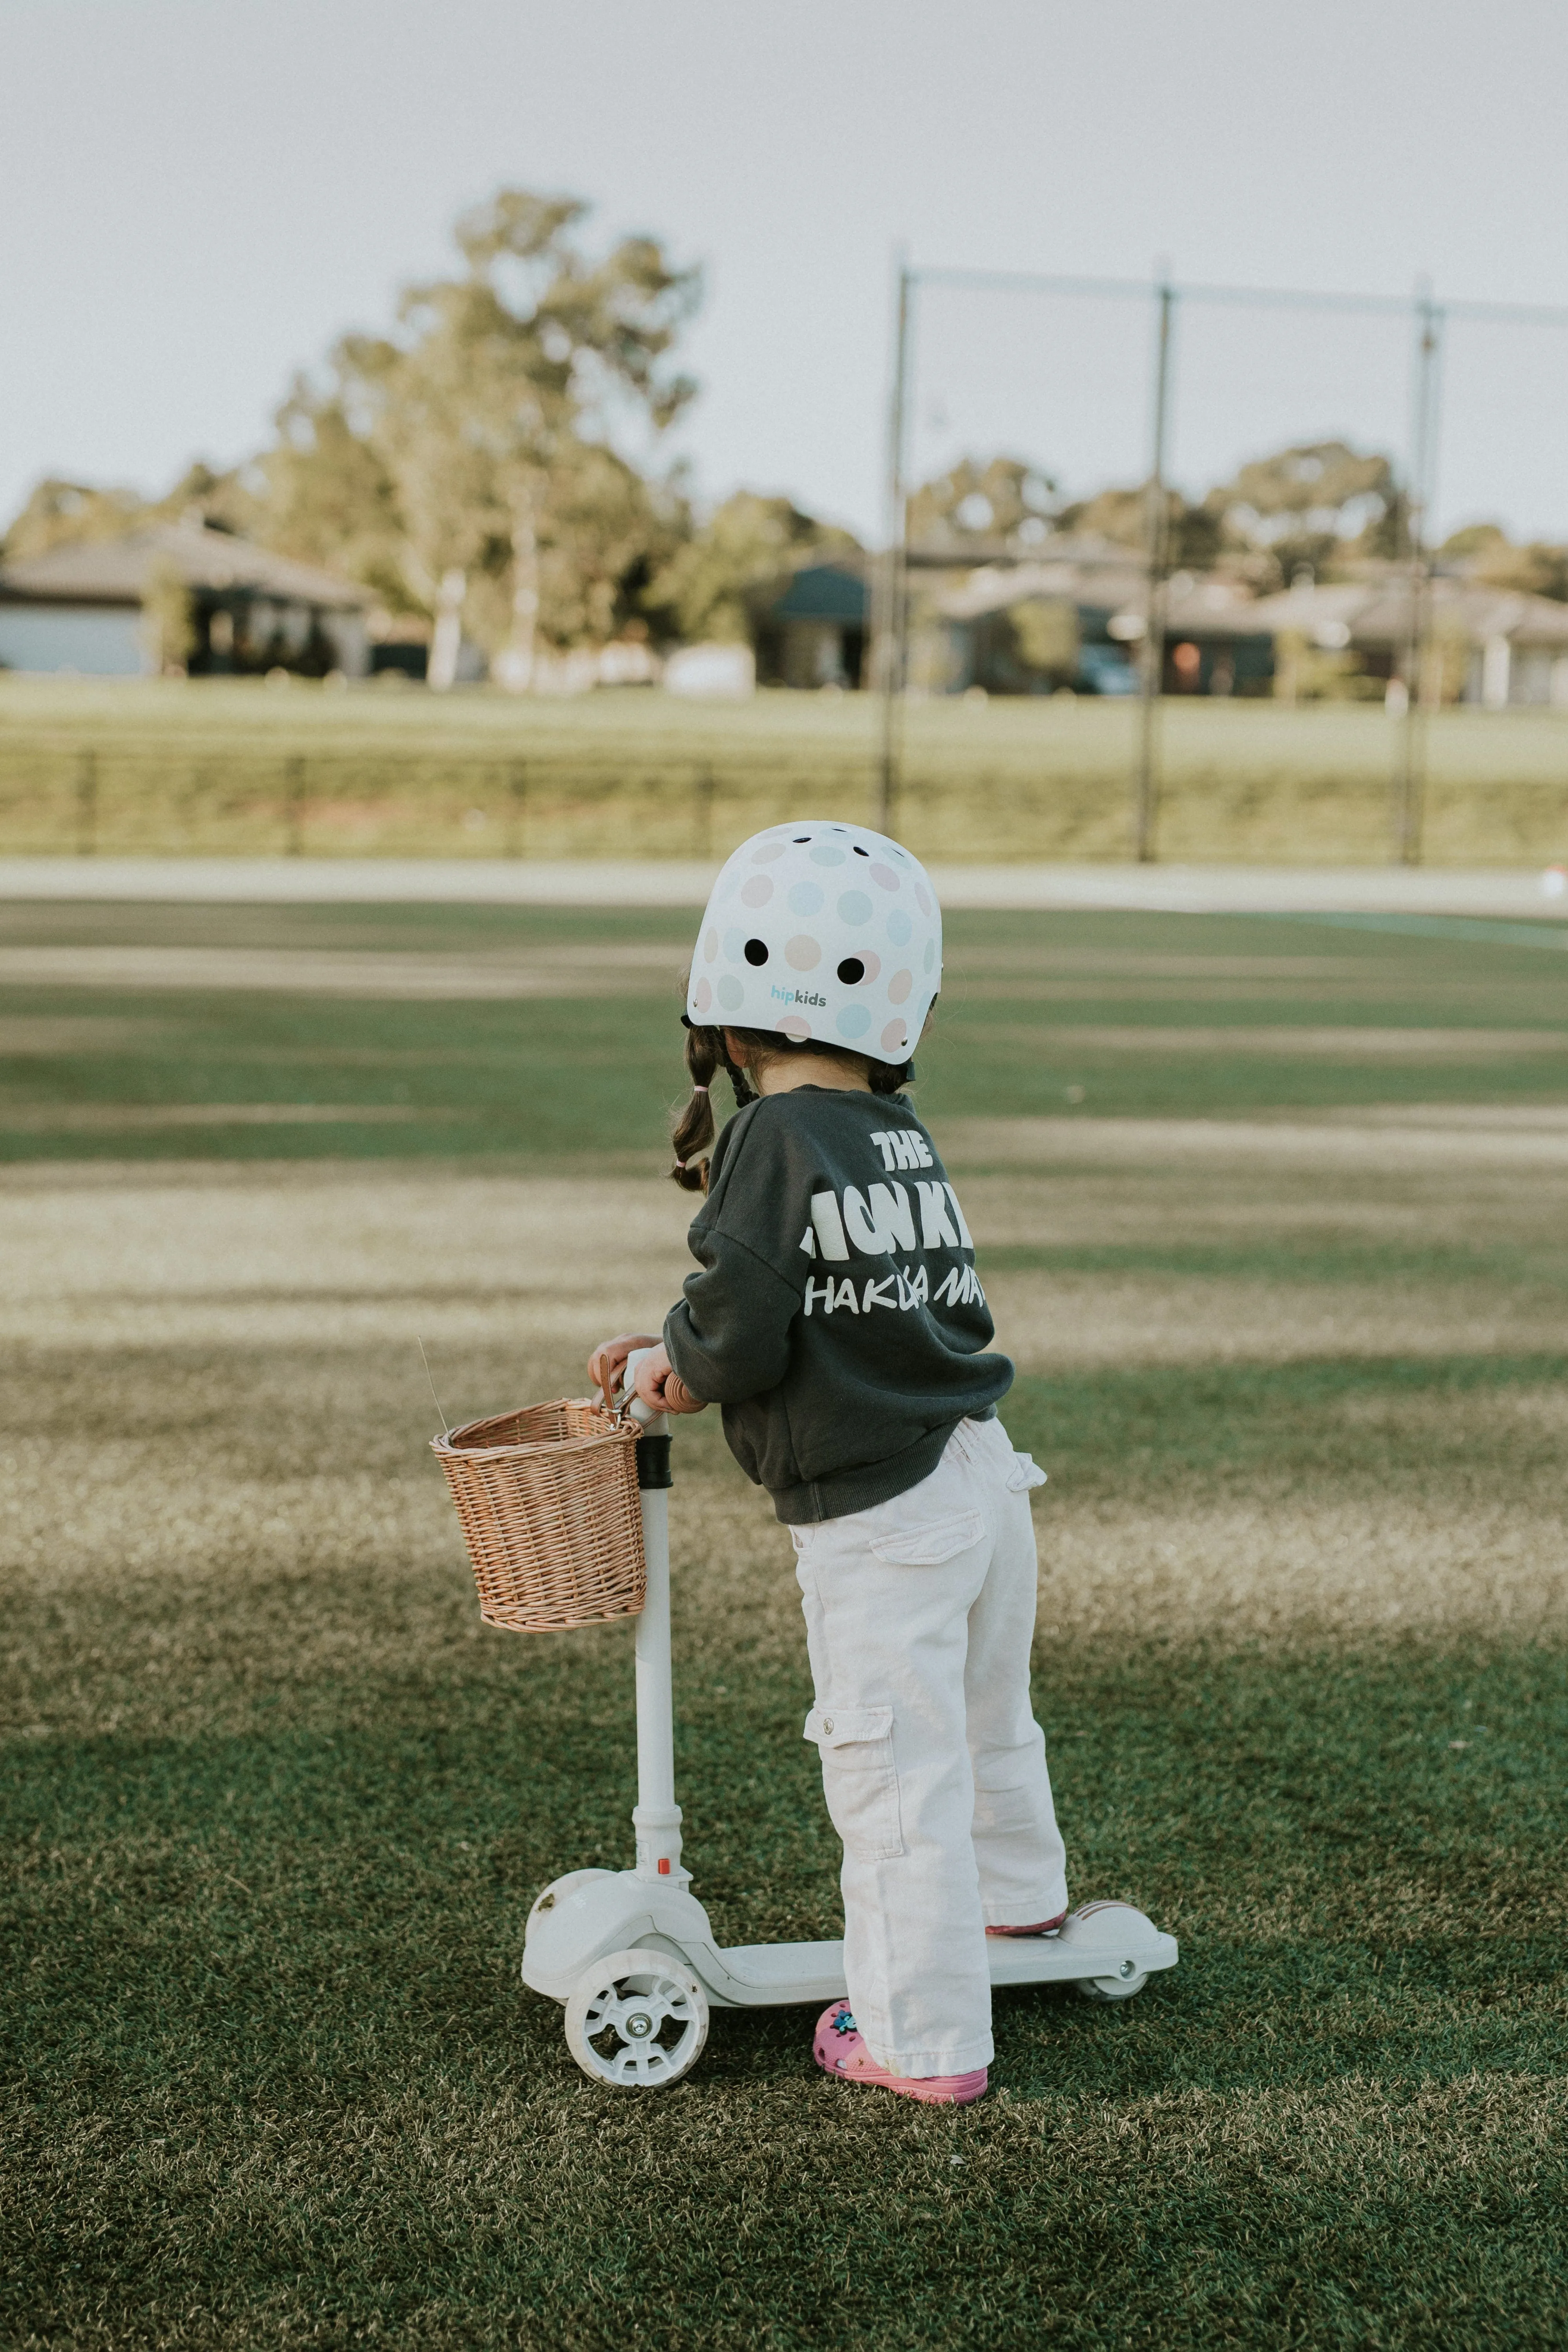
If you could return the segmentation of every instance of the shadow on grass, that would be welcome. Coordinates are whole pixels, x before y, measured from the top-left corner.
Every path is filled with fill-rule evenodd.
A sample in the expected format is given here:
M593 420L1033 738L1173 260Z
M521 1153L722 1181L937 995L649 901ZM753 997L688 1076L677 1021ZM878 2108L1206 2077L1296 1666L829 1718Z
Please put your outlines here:
M1232 1362L1079 1371L1059 1378L1020 1374L1001 1408L1015 1444L1038 1453L1058 1486L1079 1493L1125 1493L1130 1483L1193 1481L1212 1496L1228 1480L1313 1487L1325 1494L1360 1478L1382 1491L1427 1492L1447 1473L1506 1495L1522 1475L1557 1471L1563 1444L1555 1428L1521 1422L1479 1450L1461 1408L1469 1401L1552 1388L1568 1396L1568 1355L1499 1353L1306 1357L1286 1363ZM1414 1402L1437 1410L1402 1424L1397 1407ZM1445 1427L1442 1407L1456 1408Z

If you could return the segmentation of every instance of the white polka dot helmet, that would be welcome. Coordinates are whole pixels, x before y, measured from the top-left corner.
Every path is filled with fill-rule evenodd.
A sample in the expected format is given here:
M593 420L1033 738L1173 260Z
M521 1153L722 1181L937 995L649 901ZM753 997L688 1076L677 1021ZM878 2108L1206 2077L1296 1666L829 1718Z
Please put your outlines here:
M855 824L798 819L770 827L748 839L728 859L710 893L692 962L686 1013L692 1023L776 1031L795 1041L812 1039L896 1063L909 1060L942 982L942 924L935 891L919 861L892 840Z

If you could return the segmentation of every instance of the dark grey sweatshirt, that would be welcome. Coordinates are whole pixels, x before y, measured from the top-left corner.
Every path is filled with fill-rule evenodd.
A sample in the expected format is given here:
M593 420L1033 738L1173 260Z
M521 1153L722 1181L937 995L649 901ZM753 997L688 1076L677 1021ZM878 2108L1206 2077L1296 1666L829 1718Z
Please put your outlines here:
M989 1417L1014 1378L1011 1361L987 1350L994 1329L974 1268L972 1237L936 1152L907 1097L807 1087L752 1102L725 1127L712 1153L710 1193L689 1234L699 1265L666 1321L664 1339L675 1370L697 1397L722 1405L725 1436L742 1469L771 1493L782 1521L805 1523L863 1509L903 1492L931 1473L959 1420Z

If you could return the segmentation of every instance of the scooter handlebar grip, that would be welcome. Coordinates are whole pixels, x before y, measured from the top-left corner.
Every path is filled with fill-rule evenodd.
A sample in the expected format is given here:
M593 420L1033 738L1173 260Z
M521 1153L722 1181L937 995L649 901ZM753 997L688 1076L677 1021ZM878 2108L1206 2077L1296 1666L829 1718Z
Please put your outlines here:
M631 1399L629 1409L631 1417L645 1427L665 1418L633 1392L640 1364L657 1350L650 1349L633 1350L627 1357L621 1377L621 1395Z

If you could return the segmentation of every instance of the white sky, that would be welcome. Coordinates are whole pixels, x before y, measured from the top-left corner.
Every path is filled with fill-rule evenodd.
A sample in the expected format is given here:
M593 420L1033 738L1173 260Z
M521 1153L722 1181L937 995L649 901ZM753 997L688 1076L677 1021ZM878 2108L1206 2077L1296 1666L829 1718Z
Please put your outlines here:
M7 514L46 470L162 489L192 456L228 463L258 445L289 378L345 326L384 323L400 282L443 267L453 215L504 182L591 197L597 235L649 229L707 270L708 297L687 356L705 392L678 437L709 498L742 483L787 490L816 510L877 530L891 248L903 239L918 261L1142 277L1164 256L1182 278L1405 293L1423 270L1449 296L1568 302L1568 7L1541 0L1109 0L1094 8L1051 0L0 0L0 509ZM922 317L915 451L924 471L962 451L1015 450L1080 492L1144 467L1148 321L1142 309L932 296ZM1405 326L1193 312L1179 331L1174 474L1193 488L1281 440L1333 433L1399 446L1407 408ZM1568 536L1568 332L1461 330L1451 344L1439 484L1445 524L1494 513L1516 530Z

